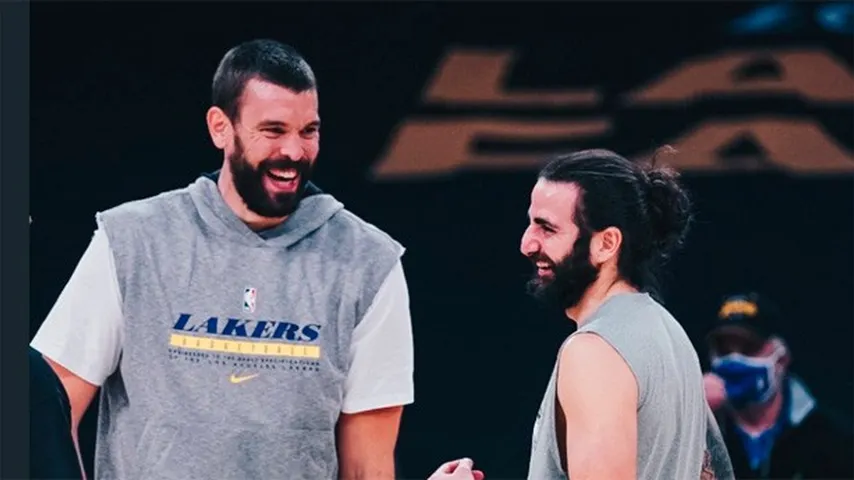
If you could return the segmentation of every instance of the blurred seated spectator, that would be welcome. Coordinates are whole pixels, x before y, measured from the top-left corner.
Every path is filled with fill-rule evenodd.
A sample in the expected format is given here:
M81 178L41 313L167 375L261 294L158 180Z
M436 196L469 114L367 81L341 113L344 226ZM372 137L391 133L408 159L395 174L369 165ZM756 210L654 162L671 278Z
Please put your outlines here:
M760 478L789 479L797 478L854 479L854 445L850 423L824 409L808 390L803 381L789 371L792 356L784 339L778 334L780 311L765 297L752 293L728 297L720 308L715 326L707 337L712 370L704 376L707 399L717 418L738 479L756 479Z

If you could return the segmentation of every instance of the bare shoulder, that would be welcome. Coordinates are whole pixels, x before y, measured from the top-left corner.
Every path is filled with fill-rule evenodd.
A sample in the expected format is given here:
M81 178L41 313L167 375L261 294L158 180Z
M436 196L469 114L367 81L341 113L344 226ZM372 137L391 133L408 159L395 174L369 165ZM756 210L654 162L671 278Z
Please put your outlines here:
M560 368L595 370L606 371L612 369L620 370L624 369L628 370L628 366L622 357L615 348L599 335L592 333L581 333L573 336L569 339L560 354Z
M580 333L570 338L560 353L559 364L559 389L571 388L575 391L580 386L594 391L600 388L607 392L630 391L637 393L637 383L634 375L629 366L617 350L599 335L592 333Z

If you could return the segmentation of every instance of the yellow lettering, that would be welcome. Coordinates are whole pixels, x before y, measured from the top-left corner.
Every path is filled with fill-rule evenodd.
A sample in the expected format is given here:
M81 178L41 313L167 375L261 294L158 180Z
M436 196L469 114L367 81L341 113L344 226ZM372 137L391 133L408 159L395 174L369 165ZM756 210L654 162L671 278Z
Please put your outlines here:
M600 100L600 96L595 89L548 91L541 88L527 90L515 89L511 91L506 90L506 78L516 57L515 51L504 51L469 49L456 49L446 55L430 82L425 95L425 102L451 104L458 106L539 107L596 106Z
M756 315L758 311L758 306L753 302L742 300L733 300L724 304L719 311L718 317L722 319L735 315L739 315L752 317Z
M650 85L628 94L628 104L654 104L693 101L700 97L739 94L782 94L797 95L814 102L854 102L854 77L844 63L823 50L792 49L773 51L763 50L730 52L720 55L686 62Z
M750 120L732 121L712 121L704 123L671 143L679 153L666 159L675 168L685 171L708 172L780 169L797 174L837 174L854 172L854 157L841 146L818 125L812 121L767 117ZM741 140L750 140L764 153L757 155L744 155L740 157L723 156L721 151ZM652 153L648 152L639 158L649 158Z
M416 177L422 178L446 175L465 168L510 170L516 168L529 169L538 166L544 156L540 154L482 154L472 151L476 141L489 140L516 141L520 142L566 140L595 137L607 132L610 127L609 121L597 119L582 121L536 121L473 119L453 119L449 120L407 120L395 133L388 148L373 168L373 175L376 180L393 180Z

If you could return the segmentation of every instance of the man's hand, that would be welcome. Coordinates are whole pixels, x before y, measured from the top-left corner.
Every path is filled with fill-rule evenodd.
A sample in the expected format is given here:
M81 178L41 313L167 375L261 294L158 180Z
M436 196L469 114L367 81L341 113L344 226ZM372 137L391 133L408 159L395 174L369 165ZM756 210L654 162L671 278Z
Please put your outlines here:
M703 376L705 395L710 407L713 411L716 411L722 407L726 402L727 396L724 381L717 375L713 373L708 373Z
M473 470L473 460L466 458L448 462L442 465L430 476L428 480L482 480L486 477L483 472L478 470Z

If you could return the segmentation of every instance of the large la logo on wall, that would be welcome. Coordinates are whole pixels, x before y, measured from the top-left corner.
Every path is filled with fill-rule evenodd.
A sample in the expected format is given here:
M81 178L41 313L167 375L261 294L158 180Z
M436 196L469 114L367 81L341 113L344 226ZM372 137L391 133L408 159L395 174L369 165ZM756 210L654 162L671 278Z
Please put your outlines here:
M608 99L596 88L561 90L532 89L523 91L506 87L506 79L519 55L518 51L461 48L449 49L426 86L422 99L424 105L446 107L461 113L427 116L416 113L402 120L392 133L371 174L376 181L435 178L461 171L531 169L541 165L545 145L563 142L599 145L639 158L648 157L656 145L670 144L680 152L667 162L687 173L712 173L781 170L796 175L851 174L854 170L854 156L850 150L851 130L834 125L833 118L851 114L854 103L854 77L849 67L829 51L817 48L801 48L724 51L683 61L647 83ZM656 138L658 144L632 145L620 139L633 129L649 129L659 118L681 112L686 119L671 138ZM617 107L608 114L595 113L607 100ZM702 115L684 114L703 104ZM727 102L727 109L715 111L715 102ZM758 105L765 101L783 103L770 108ZM500 146L489 149L479 148L490 141ZM531 111L550 111L548 115L531 115ZM478 109L493 113L479 115ZM514 146L503 150L501 144Z

